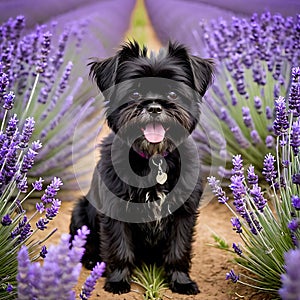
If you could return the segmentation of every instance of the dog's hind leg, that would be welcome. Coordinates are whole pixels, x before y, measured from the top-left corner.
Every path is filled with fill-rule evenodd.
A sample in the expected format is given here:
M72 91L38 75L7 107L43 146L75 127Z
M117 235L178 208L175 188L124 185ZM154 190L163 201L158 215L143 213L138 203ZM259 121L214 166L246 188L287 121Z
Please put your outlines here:
M100 251L99 228L99 218L98 214L96 210L89 202L84 196L83 198L78 201L73 209L70 227L71 240L75 236L78 229L85 225L87 226L90 231L90 233L87 238L87 241L85 247L85 252L82 258L82 262L84 266L88 269L92 269L98 261L101 262Z

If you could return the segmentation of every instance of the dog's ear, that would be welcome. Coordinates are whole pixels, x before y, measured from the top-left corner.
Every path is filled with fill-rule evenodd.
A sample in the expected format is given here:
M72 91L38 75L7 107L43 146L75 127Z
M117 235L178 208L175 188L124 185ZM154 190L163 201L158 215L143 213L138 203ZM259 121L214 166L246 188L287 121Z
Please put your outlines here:
M96 60L88 64L91 66L89 75L95 80L101 92L102 92L113 86L115 82L115 78L118 64L118 55L111 57L101 61Z
M146 57L147 55L147 49L145 46L141 47L140 48L139 44L134 40L126 43L122 46L118 53L119 59L120 62L134 59L140 57Z
M214 63L212 59L206 59L191 55L190 57L190 61L191 67L193 74L195 86L197 91L199 92L202 97L205 93L208 88L208 86L212 83L215 69Z

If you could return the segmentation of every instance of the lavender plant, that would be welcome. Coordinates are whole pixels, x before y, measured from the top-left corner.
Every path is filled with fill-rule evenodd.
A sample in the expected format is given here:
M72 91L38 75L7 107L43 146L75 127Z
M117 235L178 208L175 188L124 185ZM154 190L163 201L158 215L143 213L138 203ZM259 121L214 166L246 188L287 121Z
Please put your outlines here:
M22 246L18 254L18 273L17 277L18 285L17 291L18 295L18 299L30 300L35 299L45 299L49 300L53 299L76 299L74 288L78 280L82 266L80 260L85 250L84 245L85 245L87 236L90 232L86 226L78 230L72 242L72 247L70 247L70 234L62 234L60 242L57 246L51 245L45 258L42 265L38 262L31 263L27 246ZM86 279L79 297L85 300L90 298L96 282L103 274L105 267L104 263L98 263L93 269L90 276Z
M96 137L95 125L99 120L99 114L95 117L95 99L87 97L91 85L86 84L81 76L72 75L74 65L73 61L78 55L86 24L69 24L60 35L56 34L56 23L38 26L34 32L24 35L22 31L25 23L24 17L20 16L15 19L10 19L0 26L0 70L1 84L0 89L1 103L5 97L6 101L15 102L13 107L0 116L4 120L16 114L20 117L20 123L24 124L25 119L29 116L33 117L36 122L32 138L41 140L45 145L36 159L34 165L28 174L28 182L32 183L36 177L43 177L46 183L55 175L63 177L65 184L64 188L78 189L71 166L80 158L93 150L93 145L89 142ZM73 138L75 127L81 125L77 135ZM79 176L88 171L83 169ZM18 101L13 101L15 96Z
M252 165L246 168L241 155L234 155L232 161L233 167L229 187L232 193L233 199L232 206L228 202L228 198L220 185L220 181L212 176L208 178L208 182L220 203L225 204L233 214L231 221L233 228L239 235L241 242L232 244L232 250L236 255L235 262L245 270L247 274L237 274L232 270L226 274L226 278L236 282L251 286L273 295L275 299L279 299L279 295L290 292L292 286L299 283L288 282L287 278L298 280L295 276L290 274L292 269L287 265L286 269L287 275L280 275L285 273L284 260L285 253L291 249L299 249L300 227L300 183L299 179L300 169L299 157L300 145L300 68L296 67L292 69L292 78L288 102L281 96L275 102L275 119L272 126L276 139L276 157L270 153L265 156L261 173L270 185L270 189L264 190L259 186L259 179L256 168ZM229 250L224 243L218 243L218 247ZM289 266L289 256L294 254L287 254L287 262ZM283 299L297 299L287 297Z
M292 66L299 66L300 58L300 15L293 17L284 17L279 14L271 15L268 11L260 15L254 13L250 20L234 17L231 22L223 20L214 20L209 24L200 26L193 31L195 39L193 49L197 49L197 44L200 44L198 31L203 31L203 35L209 56L215 59L217 66L216 78L210 94L205 98L205 104L202 108L203 116L200 129L195 136L199 141L199 146L205 169L226 178L231 177L230 166L230 157L238 153L242 154L245 166L253 165L259 178L263 178L259 164L265 154L270 153L275 154L276 141L276 133L272 127L274 100L280 95L287 96L291 76L290 71Z
M299 299L300 295L300 291L299 280L300 280L299 267L297 263L298 262L300 261L300 250L299 248L294 250L294 249L290 250L286 253L285 254L285 264L284 266L286 273L281 276L282 287L280 288L279 293L280 297L284 300L288 300Z
M32 137L35 125L34 119L30 117L26 118L21 126L16 114L13 114L5 123L5 118L13 107L13 98L11 93L5 93L3 90L1 94L3 101L1 104L3 108L3 119L1 123L0 138L0 229L0 299L9 299L15 297L15 292L17 269L17 263L16 259L19 248L23 245L27 245L29 253L33 260L43 257L47 251L43 244L44 242L55 230L51 232L42 240L33 240L34 234L39 231L43 231L47 228L47 224L55 218L58 213L61 203L56 197L57 193L62 185L62 181L55 176L44 191L40 200L36 205L36 210L29 218L23 208L23 204L30 196L35 191L43 192L43 179L41 178L33 182L31 188L27 179L29 170L31 169L42 147L40 140L29 142ZM1 73L0 82L3 83L6 74ZM37 215L41 217L34 224L33 221Z

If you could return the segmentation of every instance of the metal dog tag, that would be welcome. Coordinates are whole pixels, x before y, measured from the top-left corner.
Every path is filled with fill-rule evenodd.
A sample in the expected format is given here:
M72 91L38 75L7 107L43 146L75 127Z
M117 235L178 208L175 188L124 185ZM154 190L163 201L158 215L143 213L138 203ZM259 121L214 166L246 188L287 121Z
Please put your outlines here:
M162 170L159 170L157 175L156 178L157 183L161 184L161 185L165 183L167 180L167 175L166 173L161 171Z
M152 163L156 166L158 167L158 171L156 177L156 182L162 185L163 184L167 181L168 175L167 177L167 173L164 172L161 166L162 166L162 159L159 160L161 161L157 164L158 163L155 163L154 159L152 159Z

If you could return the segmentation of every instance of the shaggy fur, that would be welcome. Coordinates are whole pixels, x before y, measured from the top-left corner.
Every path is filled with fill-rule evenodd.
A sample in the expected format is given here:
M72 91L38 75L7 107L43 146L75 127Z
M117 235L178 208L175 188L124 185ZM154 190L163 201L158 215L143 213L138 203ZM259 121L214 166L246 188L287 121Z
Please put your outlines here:
M76 235L76 230L86 224L91 231L82 261L87 268L92 268L98 260L107 263L105 290L114 293L125 293L130 291L130 277L132 270L143 262L156 264L164 267L172 291L184 294L197 294L199 290L197 285L189 276L191 261L191 247L198 208L202 192L199 169L195 168L198 157L190 135L199 120L199 102L212 80L213 64L211 60L192 56L183 45L171 43L156 55L152 53L148 56L147 49L139 47L136 42L125 44L114 56L103 61L95 61L91 63L91 74L104 96L107 103L107 122L112 131L101 143L101 158L95 169L89 193L77 203L73 211L70 230L72 236ZM158 142L149 142L141 132L151 122L161 124L166 131L164 139ZM163 162L162 168L169 178L163 184L155 181L157 170L153 163L158 163L161 158ZM128 206L122 206L123 202L127 204L156 204L149 212L144 205L136 210ZM139 178L143 178L149 185L142 187ZM135 176L130 176L129 169ZM196 183L192 186L188 186L192 182ZM176 194L171 192L176 188ZM119 203L114 200L121 199Z

